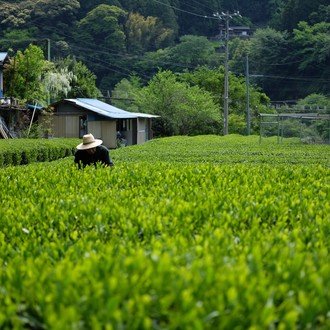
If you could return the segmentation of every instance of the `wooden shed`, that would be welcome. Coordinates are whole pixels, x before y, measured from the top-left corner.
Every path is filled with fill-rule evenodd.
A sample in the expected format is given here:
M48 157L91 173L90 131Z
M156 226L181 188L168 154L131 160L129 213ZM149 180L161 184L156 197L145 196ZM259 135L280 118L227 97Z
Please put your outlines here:
M151 123L151 119L159 116L143 113L134 113L123 110L96 99L81 98L75 99L65 99L51 105L54 109L52 120L52 129L54 137L82 138L83 134L92 133L95 138L103 139L103 144L109 148L117 148L117 135L119 131L125 140L127 145L141 144L152 138Z

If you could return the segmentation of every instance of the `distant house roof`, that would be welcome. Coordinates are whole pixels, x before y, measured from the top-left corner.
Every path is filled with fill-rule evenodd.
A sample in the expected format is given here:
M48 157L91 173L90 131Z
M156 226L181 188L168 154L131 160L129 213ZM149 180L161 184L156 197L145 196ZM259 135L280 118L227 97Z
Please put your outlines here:
M79 98L75 99L66 99L62 101L72 103L80 107L87 109L100 115L104 116L108 118L119 119L141 118L155 118L160 116L143 113L135 113L126 111L115 107L104 102L100 101L96 99L86 98Z

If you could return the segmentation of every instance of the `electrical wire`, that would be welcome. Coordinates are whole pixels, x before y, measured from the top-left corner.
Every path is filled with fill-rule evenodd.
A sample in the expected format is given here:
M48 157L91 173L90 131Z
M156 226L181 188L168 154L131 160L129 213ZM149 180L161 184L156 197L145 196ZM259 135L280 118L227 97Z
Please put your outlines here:
M297 80L326 82L330 82L330 80L326 80L318 77L309 78L305 77L292 77L269 75L257 75L255 76L260 76L260 78L283 79L292 80ZM98 65L111 71L126 75L130 75L134 73L116 64L111 63L98 59L98 61L107 65L107 66L100 64ZM99 49L104 49L104 51L100 50L93 50L93 52L106 54L110 54L115 56L124 57L128 59L132 59L132 56L125 53L117 53L111 52L107 47L101 47L98 45ZM182 63L166 61L162 61L158 63L194 69L196 67L191 67L186 65ZM57 33L70 39L74 39L74 37L70 35L66 34L61 30L56 29ZM296 62L282 63L274 63L268 64L273 66L280 65L285 65L297 63L301 61L294 61ZM44 29L48 29L52 32L54 32L54 27L50 28L50 27L39 24L34 24ZM171 7L175 9L180 9L157 0L152 1ZM90 48L86 48L79 46L73 45L73 48L86 50L90 50ZM95 47L95 45L82 40L79 41L89 46ZM201 15L186 11L182 11L184 12L206 18ZM120 71L109 67L108 65L111 65L120 69L124 71ZM145 79L150 79L150 77L142 74ZM95 62L95 58L89 55L85 55L90 58L92 58ZM84 59L81 55L79 58ZM206 17L210 18L214 19L214 17Z
M98 46L96 47L100 50L95 50L95 48L93 48L93 52L96 52L114 56L123 58L123 57L129 60L133 59L134 58L144 58L144 56L136 55L131 55L126 53L116 52L111 51L109 48L91 43L88 42L84 40L80 40L79 42L83 43L87 46L93 47ZM46 27L47 30L48 28L51 32L55 32L54 31L58 34L72 40L75 40L73 36L66 34L63 32L55 28ZM169 64L176 66L188 67L188 69L190 67L186 65L182 63L176 62L172 62L169 61L165 62L160 62L158 63ZM76 43L68 42L66 39L66 42L70 45L74 45L75 48L83 50L91 50L91 48L81 47L83 46L77 46ZM43 26L36 24L38 26L42 28L46 28Z
M167 7L169 7L177 11L186 13L187 14L207 19L217 19L217 18L210 16L198 14L188 11L178 8L162 2L158 0L151 0L159 4L161 4Z
M285 76L268 75L260 74L249 74L249 77L256 78L265 78L278 79L293 80L311 82L319 82L330 83L330 80L325 79L318 77L295 77L289 76L291 77Z
M99 68L104 68L108 69L108 70L113 72L118 73L124 76L129 77L131 76L131 74L124 72L122 72L113 68L111 68L105 64L109 64L107 62L103 62L104 64L98 63L94 62L94 66L101 67ZM82 55L77 55L76 58L81 60L85 60L85 57L80 56ZM145 80L143 78L141 79L145 81L146 82L150 81L149 80Z
M157 64L162 64L169 65L177 67L185 68L190 69L194 69L197 67L193 66L192 66L178 62L165 61L161 61L157 60ZM127 59L141 59L149 63L153 63L153 61L151 60L146 60L145 57L141 56L130 56L132 57L127 57ZM87 48L79 46L74 45L71 43L70 42L70 47L79 50L89 50L90 52L90 48ZM109 54L105 51L97 50L96 51L94 48L93 53L105 54Z
M98 53L109 54L130 60L134 58L138 58L145 59L143 56L129 55L126 53L118 53L112 52L109 48L100 46L101 45L97 45L84 41L86 40L82 40L80 41L88 46L94 47L97 46L99 50L95 50L95 47L93 50L94 53ZM194 69L195 67L187 65L185 63L166 61L160 61L157 63L171 65L177 67L181 67L190 69ZM74 37L63 32L55 28L46 27L46 29L48 29L52 32L56 31L56 33L72 40L74 40ZM66 41L67 42L74 48L82 50L87 50L85 51L91 50L91 48L87 48L80 46L78 46L74 43ZM43 28L45 27L37 24L36 25Z
M182 7L182 5L189 7L195 10L200 10L202 9L201 6L208 10L208 11L212 12L215 10L208 6L199 2L192 0L188 0L188 3L185 2L181 0L180 3L180 7ZM194 3L198 5L197 6L193 4L190 3Z
M104 68L106 68L110 71L112 71L118 73L122 75L128 76L128 77L132 75L134 72L120 66L116 64L110 63L106 61L99 59L97 59L97 60L99 64L95 63L95 57L91 55L84 54L84 56L82 56L80 55L75 57L83 59L86 57L93 59L94 63L94 65L100 66ZM148 82L151 78L151 77L144 74L143 74L139 76L146 82Z

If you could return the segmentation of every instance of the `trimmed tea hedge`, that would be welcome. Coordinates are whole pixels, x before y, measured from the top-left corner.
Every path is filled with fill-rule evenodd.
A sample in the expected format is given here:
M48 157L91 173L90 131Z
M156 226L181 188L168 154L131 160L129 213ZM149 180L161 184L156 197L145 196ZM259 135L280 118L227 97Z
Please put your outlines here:
M67 139L61 138L63 139L12 139L0 140L0 167L11 165L21 165L36 162L52 161L54 160L73 155L76 145L81 141L78 139Z
M142 146L127 147L111 151L116 167L77 170L71 157L49 163L37 163L22 167L0 168L0 307L0 328L7 329L293 329L328 329L330 325L329 238L330 191L329 147L311 149L292 141L282 145L274 143L258 145L257 138L232 137L179 137L155 140Z
M214 135L190 137L186 136L178 137L171 137L151 140L142 145L134 146L134 148L121 148L114 153L114 157L119 157L121 162L139 162L143 161L150 162L154 161L169 162L194 163L198 164L203 163L229 164L238 163L267 164L295 164L300 165L305 164L309 166L313 164L321 164L326 166L330 166L329 145L308 145L302 144L300 140L296 138L284 139L281 143L277 143L277 137L265 138L259 144L259 136L249 136L229 135L222 137Z

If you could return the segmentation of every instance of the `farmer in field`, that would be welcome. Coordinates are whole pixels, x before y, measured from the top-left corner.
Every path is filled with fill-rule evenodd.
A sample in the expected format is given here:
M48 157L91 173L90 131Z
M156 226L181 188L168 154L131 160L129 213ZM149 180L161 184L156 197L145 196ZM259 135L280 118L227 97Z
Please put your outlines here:
M79 144L76 148L74 162L78 164L79 169L88 165L92 165L96 166L97 163L101 163L105 166L112 166L114 165L110 157L109 151L106 147L102 145L103 141L99 139L95 139L92 134L87 134L83 136L83 142Z

